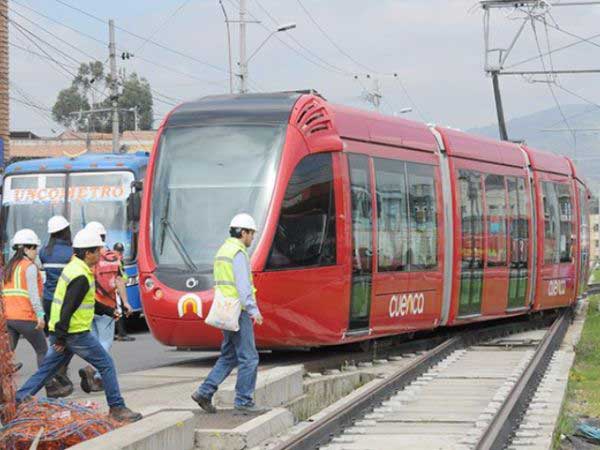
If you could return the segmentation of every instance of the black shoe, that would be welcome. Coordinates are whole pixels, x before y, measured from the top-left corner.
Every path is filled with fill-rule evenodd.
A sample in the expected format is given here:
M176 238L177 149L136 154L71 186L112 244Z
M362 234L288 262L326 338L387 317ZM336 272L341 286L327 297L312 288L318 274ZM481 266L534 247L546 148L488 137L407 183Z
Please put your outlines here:
M73 384L71 380L68 377L68 376L61 374L57 374L56 373L55 378L62 386L66 386L72 388L73 388Z
M136 338L132 336L126 335L122 336L118 335L115 338L115 340L125 342L131 342L136 340Z
M72 385L70 386L64 386L59 383L56 379L53 379L45 386L48 399L49 398L59 398L66 397L72 394L74 389Z
M94 383L94 377L95 371L91 366L87 366L81 369L80 369L78 373L81 378L80 386L85 393L89 393L93 391L92 390Z
M257 405L253 404L251 405L235 405L234 408L237 412L245 415L248 414L263 414L271 410L269 409L271 408L258 407Z
M110 407L109 412L109 417L120 422L132 422L139 421L143 417L141 413L135 412L124 406L120 407Z
M13 365L13 373L15 373L19 371L23 366L23 364L22 362L18 362L14 364Z
M196 392L194 392L191 396L192 399L205 411L210 414L213 414L217 412L217 411L216 407L212 404L211 399L209 399L200 395Z

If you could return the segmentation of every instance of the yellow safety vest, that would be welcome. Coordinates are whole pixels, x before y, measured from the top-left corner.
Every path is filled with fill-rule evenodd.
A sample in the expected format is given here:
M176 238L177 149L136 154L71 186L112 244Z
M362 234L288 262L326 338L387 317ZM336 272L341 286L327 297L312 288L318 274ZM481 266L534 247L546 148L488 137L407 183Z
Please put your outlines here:
M95 285L93 272L89 266L82 260L74 256L63 270L59 278L51 307L49 326L49 331L55 331L55 325L60 319L61 312L67 288L71 281L80 276L85 276L89 283L89 288L81 304L73 314L69 324L68 333L77 333L91 330L92 322L94 318L95 292Z
M238 239L230 237L225 242L220 248L215 256L213 272L215 285L215 289L219 289L224 297L235 298L239 298L239 294L236 287L233 266L233 258L238 252L242 252L246 258L249 269L250 267L249 257L245 245ZM252 274L250 269L248 273L250 284L255 295L257 289L254 287Z

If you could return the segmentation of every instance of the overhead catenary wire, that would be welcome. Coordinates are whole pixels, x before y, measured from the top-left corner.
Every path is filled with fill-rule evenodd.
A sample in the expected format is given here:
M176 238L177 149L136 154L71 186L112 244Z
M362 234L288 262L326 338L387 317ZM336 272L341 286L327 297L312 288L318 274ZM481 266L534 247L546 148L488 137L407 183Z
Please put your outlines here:
M160 25L152 31L146 39L134 50L134 54L138 54L146 45L149 41L155 37L157 33L163 29L169 21L173 19L179 12L189 4L191 0L184 0Z

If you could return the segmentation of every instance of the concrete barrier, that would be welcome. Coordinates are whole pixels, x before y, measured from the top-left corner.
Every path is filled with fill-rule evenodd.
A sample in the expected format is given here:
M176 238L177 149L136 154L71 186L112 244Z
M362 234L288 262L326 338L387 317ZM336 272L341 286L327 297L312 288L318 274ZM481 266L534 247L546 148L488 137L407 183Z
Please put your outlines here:
M294 366L274 367L258 372L257 383L255 393L255 401L258 406L263 407L277 407L283 405L300 396L303 395L303 379L304 369L302 365L292 365ZM229 377L219 388L213 399L214 403L218 407L232 408L234 403L236 377Z
M235 428L226 430L220 429L200 429L195 431L195 448L199 450L244 450L255 446L269 438L283 432L293 425L294 421L293 415L287 410L283 408L276 408L266 413L259 416ZM178 447L171 447L174 449Z
M194 431L198 423L197 416L191 412L183 411L163 411L143 419L135 423L129 424L106 434L74 446L70 449L77 450L192 450L194 446Z

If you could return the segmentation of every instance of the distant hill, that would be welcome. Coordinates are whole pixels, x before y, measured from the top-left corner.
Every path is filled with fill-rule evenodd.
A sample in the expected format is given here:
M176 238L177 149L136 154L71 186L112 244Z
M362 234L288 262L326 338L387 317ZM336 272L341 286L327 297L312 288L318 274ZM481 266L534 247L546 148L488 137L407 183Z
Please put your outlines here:
M579 171L595 188L600 186L600 131L576 131L576 145L570 132L543 132L544 129L567 129L558 108L552 108L509 120L507 124L508 133L511 140L523 140L534 148L568 156L575 160ZM587 129L596 128L600 130L600 108L592 105L575 105L561 105L571 129ZM484 127L467 130L471 133L499 139L497 123Z

